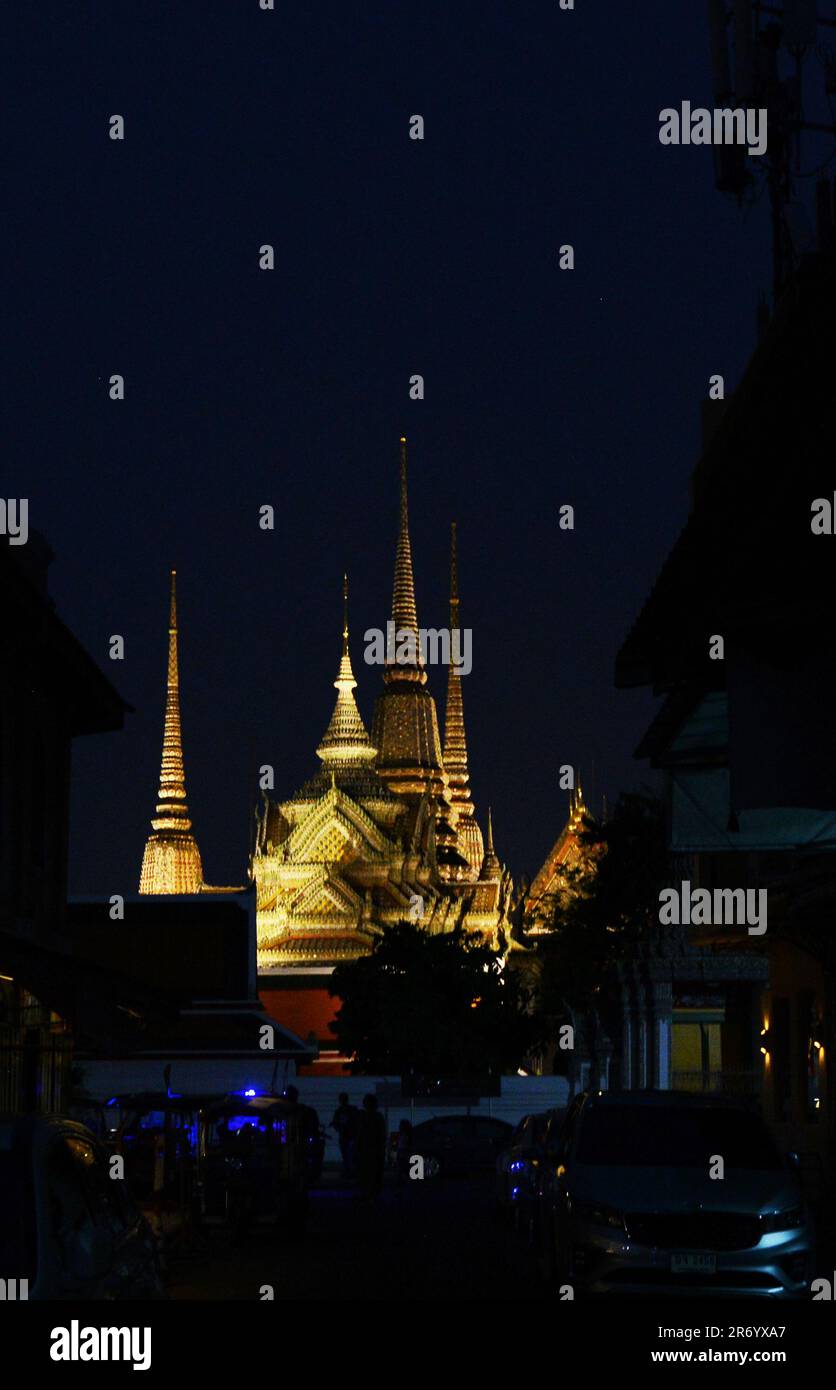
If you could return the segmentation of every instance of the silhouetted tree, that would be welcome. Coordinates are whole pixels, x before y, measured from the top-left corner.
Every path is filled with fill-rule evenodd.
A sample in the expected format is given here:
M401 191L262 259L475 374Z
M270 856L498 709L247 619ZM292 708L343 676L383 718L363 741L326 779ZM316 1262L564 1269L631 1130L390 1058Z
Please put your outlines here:
M538 1039L539 1025L527 1011L531 995L514 972L502 968L501 958L489 947L475 942L460 930L432 935L414 924L402 922L385 930L377 939L369 956L336 967L331 977L330 992L342 1001L333 1029L342 1052L352 1057L354 1072L407 1073L450 1078L464 1078L515 1070Z

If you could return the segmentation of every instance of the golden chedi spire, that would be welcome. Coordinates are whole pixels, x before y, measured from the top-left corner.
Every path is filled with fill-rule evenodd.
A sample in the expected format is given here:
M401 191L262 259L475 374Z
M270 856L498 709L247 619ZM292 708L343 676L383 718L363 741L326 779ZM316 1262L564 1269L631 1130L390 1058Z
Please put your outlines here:
M201 889L203 878L199 849L192 833L186 798L185 777L180 720L176 593L176 571L172 570L171 575L166 706L161 769L156 812L144 852L139 889L140 894L165 894L196 893Z
M478 877L484 854L482 834L476 819L469 784L469 771L460 673L454 658L461 653L457 558L457 523L451 522L450 587L450 627L451 657L448 674L443 755L444 767L449 779L453 811L456 816L457 847L470 865L473 877Z
M343 580L343 617L342 652L337 678L333 683L338 692L336 704L328 727L317 749L317 754L326 766L360 764L369 762L375 758L377 750L372 744L367 733L353 693L357 683L354 677L349 651L348 602L348 580L345 574Z
M437 798L446 796L447 779L444 773L435 702L427 686L427 675L420 645L408 519L406 440L400 437L400 519L396 553L392 613L384 670L384 688L376 703L371 741L378 750L377 768L385 784L393 791L419 795L427 791ZM398 639L399 632L412 639L402 647Z
M393 660L394 654L387 651L387 662L384 674L386 680L413 680L425 685L427 679L418 626L408 511L406 437L400 438L400 519L396 553L392 606L392 623L397 647L399 634L410 634L414 640L415 661Z

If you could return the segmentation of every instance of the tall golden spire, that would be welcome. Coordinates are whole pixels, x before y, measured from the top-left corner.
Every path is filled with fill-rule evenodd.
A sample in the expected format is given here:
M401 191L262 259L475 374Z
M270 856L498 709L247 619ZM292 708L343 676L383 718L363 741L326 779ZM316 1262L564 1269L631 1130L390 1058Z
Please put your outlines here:
M457 523L451 522L450 580L450 631L451 657L448 673L443 760L449 779L453 811L456 815L456 830L459 849L470 865L474 876L478 874L482 863L484 850L481 832L476 821L469 784L469 772L462 696L461 677L453 657L462 654L459 633L459 605L457 559Z
M357 706L353 692L356 687L349 651L348 600L348 577L343 575L343 613L342 652L337 678L333 683L338 692L336 704L327 730L317 749L317 754L326 765L364 763L374 759L377 751L370 741Z
M433 798L448 799L447 780L444 772L435 702L427 685L427 675L419 643L408 519L406 440L400 437L400 521L396 552L392 621L395 631L394 655L387 649L384 671L384 689L377 698L371 738L378 751L377 769L384 783L393 791L417 797L428 791ZM397 631L411 633L414 641L414 660L398 659Z
M156 813L144 852L139 889L141 894L198 893L204 881L198 846L192 834L186 796L179 699L178 639L176 596L176 571L171 570L168 646L167 688L162 758Z
M419 636L411 546L409 531L407 478L407 446L405 436L400 437L400 520L396 554L392 609L392 618L396 645L400 633L407 632L413 635L416 658L414 662L387 660L384 676L386 680L399 679L417 680L423 685L427 679Z

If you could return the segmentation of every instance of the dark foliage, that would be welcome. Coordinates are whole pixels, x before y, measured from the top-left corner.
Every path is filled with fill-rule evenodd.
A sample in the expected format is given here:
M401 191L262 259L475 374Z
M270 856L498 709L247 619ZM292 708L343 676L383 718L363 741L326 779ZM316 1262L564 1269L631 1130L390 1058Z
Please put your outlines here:
M343 1001L333 1028L342 1051L354 1058L353 1071L402 1074L412 1071L428 1076L466 1078L515 1069L537 1040L537 1025L527 1011L530 996L514 972L502 969L499 957L489 947L471 942L461 930L434 935L403 921L382 933L369 956L336 967L329 990Z

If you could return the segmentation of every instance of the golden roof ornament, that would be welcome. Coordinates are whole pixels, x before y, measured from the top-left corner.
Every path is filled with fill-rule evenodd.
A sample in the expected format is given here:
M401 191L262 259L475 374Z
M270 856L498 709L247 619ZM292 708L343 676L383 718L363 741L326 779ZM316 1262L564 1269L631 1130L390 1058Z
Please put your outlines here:
M170 894L199 892L204 882L199 849L192 833L186 797L179 696L178 632L176 598L176 570L170 572L170 601L168 635L167 687L161 767L156 812L144 852L139 889L140 894Z
M367 733L353 693L356 686L349 651L348 598L348 577L343 575L343 614L342 651L337 678L333 683L338 692L336 704L328 727L317 749L318 756L327 766L369 763L375 758L377 750L372 744Z

